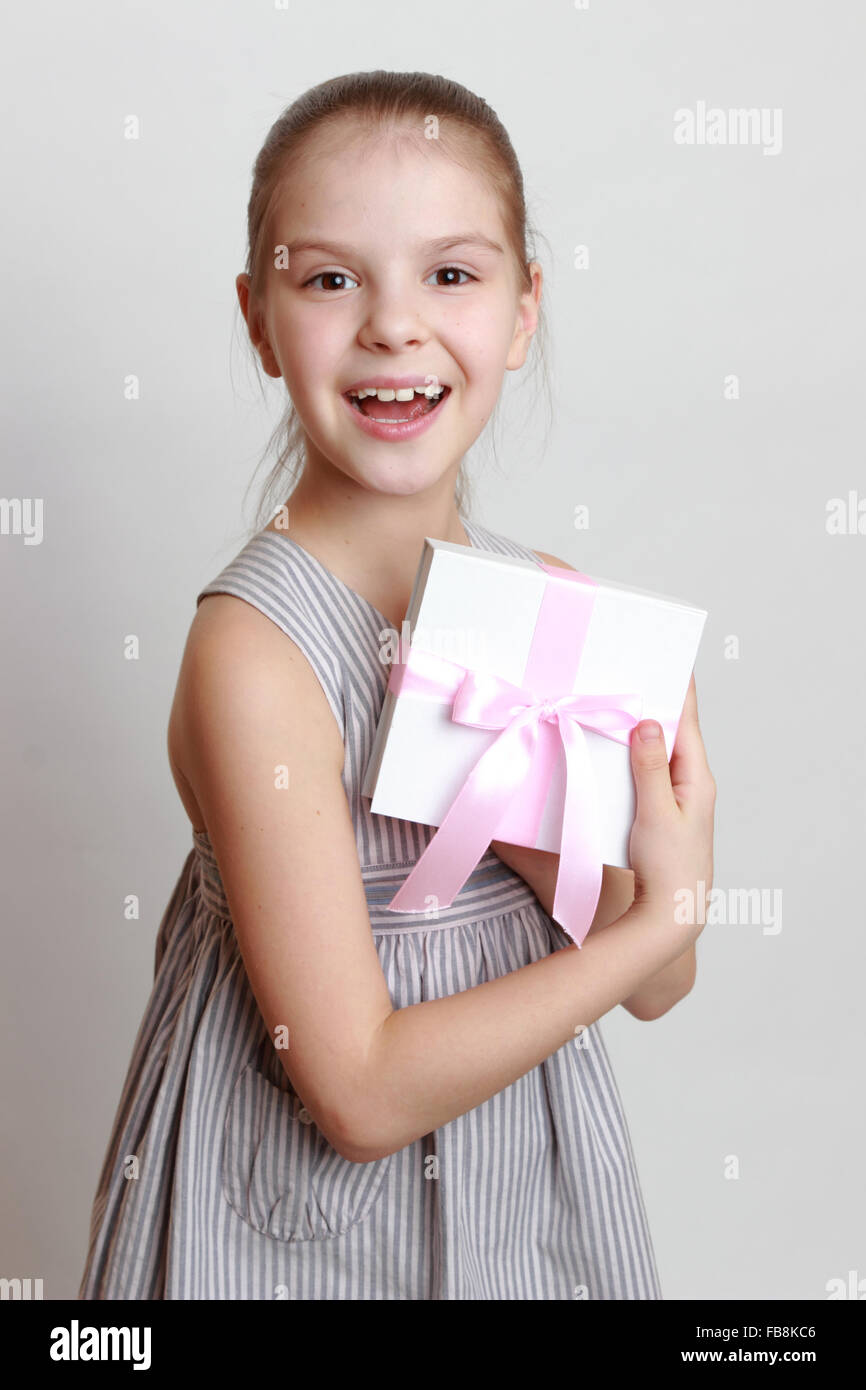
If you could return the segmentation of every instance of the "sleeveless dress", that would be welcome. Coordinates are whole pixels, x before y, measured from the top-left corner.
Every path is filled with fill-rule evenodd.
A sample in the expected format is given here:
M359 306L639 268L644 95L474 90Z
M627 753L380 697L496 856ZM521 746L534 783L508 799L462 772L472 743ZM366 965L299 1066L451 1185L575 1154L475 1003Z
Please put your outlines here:
M328 1144L294 1092L255 1002L242 961L208 833L192 831L193 843L157 932L154 987L139 1029L95 1195L79 1299L562 1299L662 1299L656 1263L626 1120L598 1021L489 1100L393 1154L362 1165L345 1160ZM305 653L322 686L346 743L343 782L351 809L374 942L395 1009L458 992L521 967L571 944L526 883L489 849L450 906L435 917L387 911L388 902L435 833L435 828L372 814L360 788L389 675L378 654L388 620L284 532L259 532L200 594L233 593L268 615ZM472 546L541 562L529 548L460 517Z

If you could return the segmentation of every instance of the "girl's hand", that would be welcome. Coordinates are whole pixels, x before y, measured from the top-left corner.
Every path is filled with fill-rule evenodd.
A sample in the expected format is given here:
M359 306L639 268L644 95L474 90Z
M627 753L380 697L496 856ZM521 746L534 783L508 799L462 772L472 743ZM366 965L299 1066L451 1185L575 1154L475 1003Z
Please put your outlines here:
M716 786L710 771L698 723L695 678L692 674L669 765L662 732L655 741L642 741L639 731L654 721L643 720L632 733L630 747L636 794L636 812L629 843L630 862L635 875L635 905L672 915L678 905L674 895L683 890L692 892L695 909L690 940L696 940L702 929L706 903L700 896L711 888L713 875L713 828Z

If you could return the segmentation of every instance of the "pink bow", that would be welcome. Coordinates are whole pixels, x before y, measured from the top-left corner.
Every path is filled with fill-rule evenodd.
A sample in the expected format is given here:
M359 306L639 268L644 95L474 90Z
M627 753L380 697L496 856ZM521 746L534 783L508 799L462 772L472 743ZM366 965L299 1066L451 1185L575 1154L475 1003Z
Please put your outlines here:
M475 671L411 647L406 662L395 665L389 685L397 692L452 702L451 717L456 723L503 731L475 764L433 838L388 906L394 911L421 911L427 906L425 899L433 894L439 906L449 906L490 844L497 837L497 828L514 797L519 793L531 838L535 839L561 745L566 758L566 788L560 842L560 859L552 915L580 947L589 930L600 897L602 875L597 788L583 730L588 729L628 746L631 730L641 718L642 697L638 694L563 694L552 698L513 684L497 675Z

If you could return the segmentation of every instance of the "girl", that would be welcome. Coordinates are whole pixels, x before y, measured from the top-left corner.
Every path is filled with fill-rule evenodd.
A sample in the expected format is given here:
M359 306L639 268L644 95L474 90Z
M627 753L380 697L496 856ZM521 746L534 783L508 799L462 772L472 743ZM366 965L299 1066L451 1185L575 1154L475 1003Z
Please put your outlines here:
M433 918L386 909L435 829L372 814L359 790L389 675L379 653L390 629L400 632L425 535L562 566L567 563L471 522L463 505L461 461L493 411L506 371L521 368L538 323L542 271L527 255L522 176L506 132L485 102L454 82L426 74L374 72L333 79L301 96L274 124L256 161L248 214L248 269L236 279L240 305L265 372L284 381L295 412L281 463L300 441L303 470L286 506L198 596L170 719L167 747L179 794L192 823L193 846L158 931L154 988L138 1037L97 1191L82 1299L657 1299L662 1296L630 1139L598 1019L620 1002L639 1020L657 1019L692 987L699 926L674 921L673 890L711 879L714 788L699 731L693 677L671 762L646 721L631 742L638 806L630 844L633 872L605 869L599 911L580 951L550 916L558 856L494 842L451 905Z

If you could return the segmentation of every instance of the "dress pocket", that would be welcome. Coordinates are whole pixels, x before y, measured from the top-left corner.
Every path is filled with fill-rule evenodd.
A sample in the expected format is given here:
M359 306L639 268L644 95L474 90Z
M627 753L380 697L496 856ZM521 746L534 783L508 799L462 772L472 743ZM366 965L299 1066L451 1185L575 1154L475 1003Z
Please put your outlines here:
M367 1217L380 1192L392 1155L360 1165L343 1158L324 1138L288 1082L276 1085L251 1062L241 1071L232 1089L226 1116L222 1162L222 1185L224 1196L234 1211L256 1230L282 1241L320 1240L340 1236Z

